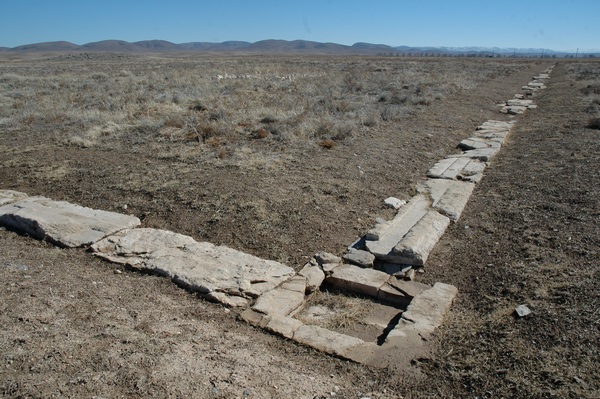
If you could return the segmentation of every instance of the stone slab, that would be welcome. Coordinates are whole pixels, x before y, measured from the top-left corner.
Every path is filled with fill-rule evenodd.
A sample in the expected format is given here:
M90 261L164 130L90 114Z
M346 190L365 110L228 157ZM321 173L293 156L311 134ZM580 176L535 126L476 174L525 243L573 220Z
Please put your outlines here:
M0 190L0 206L2 206L19 201L28 197L28 194L25 193L12 190Z
M367 268L372 268L376 259L374 255L367 251L352 248L348 250L348 252L342 258L348 263Z
M248 299L241 297L237 296L233 296L220 292L214 291L203 295L204 298L210 301L219 303L227 307L234 308L246 308L249 304Z
M307 281L306 286L307 292L312 292L316 290L320 287L323 282L325 278L325 274L321 268L316 264L309 262L299 271L298 275L305 277Z
M392 277L388 282L381 287L378 293L378 299L393 304L403 306L408 306L414 297L423 291L432 287L431 286L413 281L407 281L399 280L394 277Z
M395 257L391 251L410 230L430 209L430 201L425 195L417 195L410 200L406 205L401 208L397 214L384 231L379 232L379 238L377 241L371 240L365 240L365 248L379 259L384 260L388 260L392 262Z
M332 285L355 292L374 297L377 297L379 288L387 282L390 276L383 272L372 269L367 269L351 265L342 265L333 270L332 274L326 278L326 282Z
M470 182L436 179L428 179L423 186L419 188L420 191L428 194L431 198L433 208L456 222L459 218L471 195L474 189L475 185Z
M266 330L281 336L288 339L292 339L295 333L303 324L302 322L294 318L288 317L272 316L268 322L265 327Z
M353 348L361 346L366 343L362 340L357 338L342 334L316 326L310 325L303 325L298 328L293 337L294 340L302 344L309 346L326 353L352 360L350 353L351 353Z
M402 315L400 321L394 329L388 334L388 338L397 337L402 337L415 332L423 338L428 338L443 322L458 292L457 288L451 285L442 283L435 283L433 287L425 291L414 297L407 309Z
M218 246L205 242L197 242L191 237L163 230L140 228L120 232L104 239L92 246L95 255L113 262L128 265L134 268L151 271L170 278L175 282L191 290L206 294L215 291L247 298L256 297L273 288L292 277L294 273L292 268L278 262L263 259L223 246Z
M78 247L90 245L113 233L140 225L140 221L137 217L88 208L62 201L56 201L43 197L36 196L26 198L16 202L0 207L0 225L15 229L38 239L45 239L61 247Z
M396 258L396 263L407 264L419 266L424 265L430 253L435 245L444 233L450 223L450 219L434 210L431 210L421 219L399 243L395 247L393 251Z
M303 306L305 301L305 296L303 292L292 291L281 288L276 288L265 293L258 298L252 309L258 312L271 316L279 316L284 317L292 314Z
M518 99L514 98L516 99L511 99L506 102L506 105L511 106L521 106L528 107L532 105L533 105L533 100L525 99Z

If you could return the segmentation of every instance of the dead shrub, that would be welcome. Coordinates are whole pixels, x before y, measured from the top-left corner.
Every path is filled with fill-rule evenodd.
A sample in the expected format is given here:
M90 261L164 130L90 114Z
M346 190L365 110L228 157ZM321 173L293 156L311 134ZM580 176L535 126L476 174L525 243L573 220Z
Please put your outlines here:
M267 138L270 134L270 132L262 127L254 132L253 137L256 139L263 139Z
M330 139L324 139L319 142L319 146L326 149L332 149L337 146L337 144L334 140Z

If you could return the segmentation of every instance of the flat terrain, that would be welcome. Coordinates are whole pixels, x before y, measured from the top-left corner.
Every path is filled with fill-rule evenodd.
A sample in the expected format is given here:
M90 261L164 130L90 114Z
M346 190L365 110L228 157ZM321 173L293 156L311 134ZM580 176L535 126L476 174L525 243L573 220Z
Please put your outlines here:
M201 300L161 278L125 271L115 274L114 267L79 250L62 250L4 230L0 231L0 323L0 390L5 397L332 397L598 397L598 344L599 152L598 129L585 128L598 114L598 63L559 62L547 89L534 98L539 108L521 116L508 144L493 162L458 223L452 227L432 253L423 280L455 284L461 292L447 323L435 338L436 352L413 363L426 376L421 381L396 368L372 369L323 355L254 329L237 320L235 313ZM97 55L97 59L66 58L0 62L0 187L139 216L146 227L165 228L299 267L318 249L338 253L372 226L376 216L391 217L381 201L389 195L409 198L426 170L487 119L506 119L494 105L512 97L531 77L553 63L546 61L456 59L272 58L253 57L169 60ZM511 313L518 304L527 304L534 312L529 318L516 320Z

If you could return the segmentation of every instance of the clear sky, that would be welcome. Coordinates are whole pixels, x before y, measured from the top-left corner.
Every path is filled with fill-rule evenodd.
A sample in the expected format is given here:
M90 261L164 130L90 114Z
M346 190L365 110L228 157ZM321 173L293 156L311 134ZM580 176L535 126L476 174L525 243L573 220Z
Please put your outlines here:
M307 40L345 44L365 42L398 46L465 46L539 48L582 52L600 50L600 0L299 0L290 1L260 0L26 0L0 0L0 46L13 47L31 43L62 40L80 44L109 39L132 41L160 39L178 43L201 41L217 42L236 40L253 42L266 39Z

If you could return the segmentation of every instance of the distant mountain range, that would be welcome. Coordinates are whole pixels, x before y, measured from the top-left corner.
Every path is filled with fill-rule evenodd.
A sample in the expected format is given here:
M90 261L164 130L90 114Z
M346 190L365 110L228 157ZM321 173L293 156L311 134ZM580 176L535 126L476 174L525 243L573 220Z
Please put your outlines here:
M283 40L265 40L252 43L243 41L228 41L220 43L206 42L194 42L177 44L162 40L150 40L134 42L129 42L118 40L107 40L79 45L64 41L37 43L24 45L12 48L0 47L0 52L21 53L62 52L102 52L125 53L165 53L188 52L225 52L248 53L293 54L322 54L341 55L345 54L370 55L438 55L489 56L539 56L557 57L572 56L573 53L555 51L548 49L527 48L465 47L418 47L400 46L394 47L382 44L356 43L351 46L333 43L328 43L300 40L289 41Z

